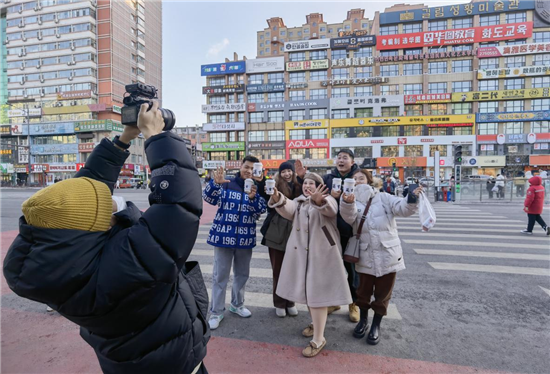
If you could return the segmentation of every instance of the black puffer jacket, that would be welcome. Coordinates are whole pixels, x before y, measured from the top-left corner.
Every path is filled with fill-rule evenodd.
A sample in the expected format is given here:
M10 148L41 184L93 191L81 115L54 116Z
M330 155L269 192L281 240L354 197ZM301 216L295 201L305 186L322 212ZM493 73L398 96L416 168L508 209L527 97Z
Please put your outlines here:
M21 217L20 233L9 250L4 262L4 274L11 289L20 296L47 304L71 321L81 326L81 335L95 350L104 373L190 373L204 358L210 333L205 319L208 303L207 292L197 263L185 263L195 243L202 211L201 187L197 172L181 138L169 133L164 133L147 140L145 147L152 173L152 192L149 197L151 207L143 214L130 202L128 209L117 214L119 223L108 232L90 232L75 230L46 229L28 225ZM118 149L108 140L104 139L94 151L77 177L89 177L103 181L112 188L128 153Z

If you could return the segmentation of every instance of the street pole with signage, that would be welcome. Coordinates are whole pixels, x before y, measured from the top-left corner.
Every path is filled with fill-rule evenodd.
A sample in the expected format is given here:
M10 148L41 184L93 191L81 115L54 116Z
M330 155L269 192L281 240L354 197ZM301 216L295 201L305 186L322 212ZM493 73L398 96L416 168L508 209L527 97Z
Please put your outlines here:
M439 201L440 181L440 151L435 151L434 154L434 175L435 195L435 201Z

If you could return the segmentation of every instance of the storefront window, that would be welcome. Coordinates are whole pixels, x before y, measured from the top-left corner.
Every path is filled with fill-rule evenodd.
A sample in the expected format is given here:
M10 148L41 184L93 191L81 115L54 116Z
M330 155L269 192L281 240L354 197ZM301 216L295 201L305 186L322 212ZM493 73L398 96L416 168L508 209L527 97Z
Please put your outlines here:
M435 156L435 152L438 151L440 152L440 157L446 157L447 155L447 145L430 145L430 157L434 157Z
M356 136L357 137L372 137L373 135L373 127L362 127L360 128L355 128Z
M355 111L355 118L359 118L372 117L373 115L373 108L356 108Z
M395 137L399 136L399 126L385 126L381 128L381 135L384 137Z
M423 126L404 126L404 135L407 136L422 136L423 134Z
M381 114L383 117L392 116L398 116L399 114L399 107L382 107L381 110Z
M429 104L428 110L428 114L431 115L443 115L447 114L447 104Z
M359 157L368 158L372 157L372 147L355 147L354 149L354 153L355 157Z
M313 149L309 149L309 155L311 159L326 159L327 157L327 149L325 148L311 148Z
M398 157L399 155L399 150L398 146L382 146L381 149L381 157Z
M445 136L446 134L446 129L444 128L429 128L429 135L432 136Z
M350 128L333 128L332 131L332 138L335 139L344 138L348 138L350 135Z
M453 127L453 135L472 135L472 127Z
M410 116L421 116L423 113L422 107L424 107L420 104L416 104L418 105L406 105L405 108L405 115Z
M421 145L412 145L408 146L404 146L404 153L405 157L422 157L423 155L423 146Z
M306 150L304 149L290 149L290 158L293 159L303 159L305 158Z

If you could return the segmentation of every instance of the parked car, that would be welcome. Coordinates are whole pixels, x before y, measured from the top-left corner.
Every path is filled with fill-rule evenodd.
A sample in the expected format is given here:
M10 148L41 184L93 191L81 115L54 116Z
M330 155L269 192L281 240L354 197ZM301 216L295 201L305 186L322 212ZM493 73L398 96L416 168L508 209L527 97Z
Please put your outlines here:
M421 186L427 186L431 187L434 186L435 182L434 178L429 177L425 177L420 179L419 182Z

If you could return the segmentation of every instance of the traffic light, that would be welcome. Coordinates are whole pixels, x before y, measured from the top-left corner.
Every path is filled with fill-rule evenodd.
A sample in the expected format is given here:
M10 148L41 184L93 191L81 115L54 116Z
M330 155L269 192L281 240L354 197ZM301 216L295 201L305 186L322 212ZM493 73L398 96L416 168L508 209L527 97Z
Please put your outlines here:
M398 169L396 165L396 163L392 163L393 171L396 172L398 171Z
M196 157L196 146L192 146L191 149L191 154L193 158Z
M454 164L457 165L461 165L463 160L462 155L462 145L458 145L454 146Z

